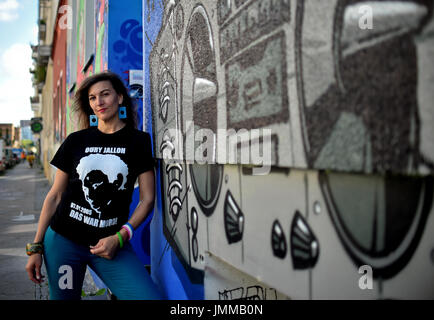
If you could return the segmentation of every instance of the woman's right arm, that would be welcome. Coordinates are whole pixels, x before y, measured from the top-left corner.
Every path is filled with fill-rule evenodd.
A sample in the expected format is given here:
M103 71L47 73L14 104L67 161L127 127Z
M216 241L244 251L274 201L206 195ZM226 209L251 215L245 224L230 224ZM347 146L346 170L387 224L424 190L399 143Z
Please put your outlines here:
M59 169L57 169L54 182L44 201L40 216L36 236L35 234L34 242L43 242L44 236L56 209L66 188L68 181L68 174ZM27 272L30 280L36 283L41 283L42 281L41 271L42 261L42 255L37 253L29 257L26 267Z
M37 232L34 239L34 242L43 242L44 236L53 215L57 207L60 202L62 195L66 188L68 181L68 174L57 168L56 172L54 182L44 201L41 212L39 220Z

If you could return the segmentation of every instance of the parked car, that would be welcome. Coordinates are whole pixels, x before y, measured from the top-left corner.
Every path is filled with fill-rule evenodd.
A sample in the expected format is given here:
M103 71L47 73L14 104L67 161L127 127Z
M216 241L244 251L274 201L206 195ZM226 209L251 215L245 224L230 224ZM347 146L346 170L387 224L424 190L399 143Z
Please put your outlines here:
M4 158L0 158L0 173L4 172L6 169L3 159Z
M2 172L6 170L6 158L5 143L3 139L0 139L0 172Z
M13 153L14 164L19 164L20 163L20 159L16 153Z
M11 147L6 147L4 148L5 152L5 165L7 169L13 167L15 165L15 161L12 149Z

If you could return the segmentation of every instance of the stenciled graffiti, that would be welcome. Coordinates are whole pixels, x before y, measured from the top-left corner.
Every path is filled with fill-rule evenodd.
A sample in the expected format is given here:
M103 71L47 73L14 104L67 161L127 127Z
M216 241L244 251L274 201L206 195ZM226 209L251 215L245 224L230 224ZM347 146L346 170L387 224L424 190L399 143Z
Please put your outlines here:
M277 294L276 290L272 288L268 288L257 285L253 285L255 286L241 287L228 290L218 291L219 300L277 300Z

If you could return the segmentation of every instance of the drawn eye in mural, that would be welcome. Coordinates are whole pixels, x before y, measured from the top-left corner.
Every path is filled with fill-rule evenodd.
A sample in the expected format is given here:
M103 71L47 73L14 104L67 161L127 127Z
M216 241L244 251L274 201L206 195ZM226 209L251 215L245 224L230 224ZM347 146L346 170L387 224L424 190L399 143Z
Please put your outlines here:
M296 211L292 221L290 233L291 254L292 258L293 268L296 269L304 269L313 268L318 260L319 254L319 243L308 224L303 217L299 211Z
M274 256L284 259L286 255L287 251L287 249L286 238L282 228L278 220L275 220L272 227L271 238L271 244Z
M91 208L99 214L100 219L101 215L110 205L115 193L125 189L125 185L127 181L128 169L127 165L117 156L113 155L92 154L82 158L76 170L82 183L82 188L86 201L90 204Z
M198 164L189 166L192 183L194 192L203 213L207 216L211 216L213 213L219 197L221 189L223 178L223 166L215 164L207 164L201 165Z
M303 141L309 167L357 171L366 173L391 171L402 172L413 172L418 169L420 131L418 105L418 72L415 39L432 8L432 2L412 1L387 2L381 1L370 1L369 6L373 11L374 28L364 29L359 27L360 9L367 1L334 0L333 5L328 1L302 1L297 1L295 51L298 94ZM374 276L385 278L391 277L401 270L410 259L418 243L432 200L432 183L430 179L407 177L378 177L320 173L320 184L331 216L341 241L356 265L371 265L374 269ZM324 18L319 32L316 14L320 10Z
M244 215L241 211L238 205L235 201L230 191L228 191L226 195L224 206L224 225L227 239L229 244L231 244L242 240L243 233L244 227Z
M217 126L217 88L216 67L214 43L211 26L205 8L199 5L192 12L186 29L185 42L183 52L181 72L182 76L181 83L181 125L183 134L190 130L210 129L216 134ZM210 216L213 212L219 196L223 177L223 166L217 165L190 165L190 170L193 187L196 197L203 212L206 216ZM194 122L194 128L186 128L188 121Z
M192 128L186 128L186 123L193 120L196 130L203 128L211 129L215 134L217 127L217 96L218 88L216 74L216 68L215 49L211 26L205 9L201 6L197 6L192 13L186 31L182 60L181 73L182 77L181 82L181 107L182 105L181 122L182 130L184 134Z
M321 188L325 197L329 213L339 236L345 248L356 265L368 265L372 267L374 276L386 279L392 277L402 269L411 258L422 235L426 220L432 205L433 191L433 177L423 178L406 176L382 177L353 175L341 173L322 173L319 178Z
M141 24L137 21L132 19L128 19L121 25L120 32L120 36L121 40L116 41L113 45L113 51L119 55L122 63L127 63L131 65L130 69L141 69L143 64L142 57L142 47L143 39L142 28Z
M373 172L389 170L404 172L415 170L418 166L418 154L420 129L418 120L417 89L417 55L414 38L429 11L426 5L418 1L401 1L397 2L340 0L328 1L309 1L297 0L295 52L298 95L304 148L309 167L314 168L340 169L364 172ZM370 29L359 28L360 8L368 3L374 14L373 19L374 27ZM323 17L320 28L317 17L319 10Z

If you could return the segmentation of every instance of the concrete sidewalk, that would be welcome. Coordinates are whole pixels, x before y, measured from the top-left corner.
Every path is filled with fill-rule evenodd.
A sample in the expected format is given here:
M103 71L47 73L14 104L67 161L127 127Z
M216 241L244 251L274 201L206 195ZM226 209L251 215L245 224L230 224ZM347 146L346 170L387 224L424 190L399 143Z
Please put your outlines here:
M15 300L26 300L43 299L47 294L47 285L38 286L29 280L25 268L27 261L27 256L25 252L25 246L27 242L33 241L36 230L40 212L45 197L50 187L48 182L40 168L36 166L30 169L27 163L23 162L0 175L0 275L1 279L0 284L0 299Z
M27 259L25 248L26 243L33 241L37 228L40 213L45 197L51 186L45 177L41 168L37 166L31 168L24 161L0 175L0 296L0 300L48 300L48 282L44 281L42 285L37 285L30 281L25 270ZM82 300L106 300L110 298L108 292L97 296L93 294L99 290L88 270L84 278L83 289L85 296ZM44 265L41 272L46 275Z

